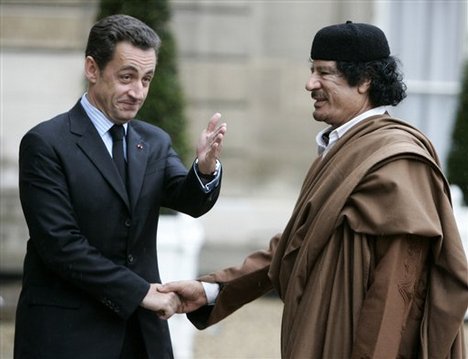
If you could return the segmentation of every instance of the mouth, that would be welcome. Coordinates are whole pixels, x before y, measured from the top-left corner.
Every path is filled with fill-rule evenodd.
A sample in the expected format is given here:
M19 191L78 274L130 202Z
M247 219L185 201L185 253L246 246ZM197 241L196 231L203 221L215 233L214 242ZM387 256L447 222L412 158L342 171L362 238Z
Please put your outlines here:
M319 104L327 100L326 96L324 94L316 92L312 92L311 95L312 99L315 100L315 105Z
M326 98L322 97L311 97L315 100L314 105L314 107L317 109L323 106L327 100Z
M131 110L131 111L139 109L140 105L138 102L130 101L124 101L120 102L122 109L127 110Z

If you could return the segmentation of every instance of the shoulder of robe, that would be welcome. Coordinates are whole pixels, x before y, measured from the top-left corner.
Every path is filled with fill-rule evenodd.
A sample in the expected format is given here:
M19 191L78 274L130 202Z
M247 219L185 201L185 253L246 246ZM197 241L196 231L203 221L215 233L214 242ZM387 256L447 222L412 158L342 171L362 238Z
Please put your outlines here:
M349 197L343 210L343 215L354 231L376 235L387 235L412 234L433 237L442 233L438 209L441 201L450 203L449 196L446 192L444 179L439 172L434 170L427 162L405 158L401 158L387 163L367 174Z

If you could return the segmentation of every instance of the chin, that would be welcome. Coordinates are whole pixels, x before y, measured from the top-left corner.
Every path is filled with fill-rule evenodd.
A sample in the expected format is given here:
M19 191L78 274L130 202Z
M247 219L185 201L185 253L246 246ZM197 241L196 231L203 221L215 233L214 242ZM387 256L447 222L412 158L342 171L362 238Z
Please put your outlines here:
M326 122L325 118L322 116L319 115L321 114L316 114L314 111L313 116L314 120L318 121L319 122Z
M121 113L120 116L120 121L125 122L127 122L135 118L137 114L137 112L135 112L131 111L133 112L129 112Z

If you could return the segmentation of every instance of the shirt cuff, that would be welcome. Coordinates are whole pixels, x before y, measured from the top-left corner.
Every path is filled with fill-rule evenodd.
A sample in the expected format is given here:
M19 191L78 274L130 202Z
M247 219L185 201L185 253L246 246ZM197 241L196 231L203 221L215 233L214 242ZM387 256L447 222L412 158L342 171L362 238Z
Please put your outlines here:
M210 182L206 183L201 178L201 173L199 172L198 165L198 160L197 158L194 162L193 167L194 167L194 171L199 182L205 193L209 193L210 192L219 185L221 173L221 164L219 160L216 160L216 164L215 171L213 174L213 178Z
M202 282L201 283L203 286L208 303L208 305L214 305L219 294L220 289L218 283L214 283Z

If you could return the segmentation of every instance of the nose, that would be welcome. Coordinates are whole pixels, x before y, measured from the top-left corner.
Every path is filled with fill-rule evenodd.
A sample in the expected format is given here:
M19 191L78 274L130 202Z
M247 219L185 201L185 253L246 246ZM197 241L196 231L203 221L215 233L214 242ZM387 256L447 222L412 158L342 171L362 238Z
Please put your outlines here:
M305 89L308 91L312 91L316 89L320 88L321 85L319 80L317 76L315 74L311 74L307 82L306 81Z
M140 82L139 81L135 81L129 92L129 95L135 99L140 100L144 99L145 97L145 93L147 90L145 86Z

